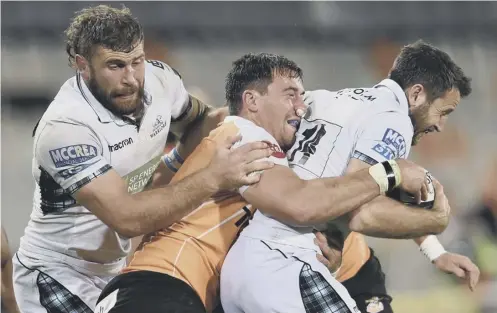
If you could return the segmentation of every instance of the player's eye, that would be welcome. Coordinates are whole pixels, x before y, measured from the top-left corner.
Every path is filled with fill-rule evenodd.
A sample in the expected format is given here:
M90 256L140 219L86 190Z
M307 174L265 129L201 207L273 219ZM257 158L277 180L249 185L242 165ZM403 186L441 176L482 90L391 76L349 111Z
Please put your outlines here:
M123 62L117 61L112 61L108 63L107 64L108 68L114 70L120 69L125 67L127 65Z

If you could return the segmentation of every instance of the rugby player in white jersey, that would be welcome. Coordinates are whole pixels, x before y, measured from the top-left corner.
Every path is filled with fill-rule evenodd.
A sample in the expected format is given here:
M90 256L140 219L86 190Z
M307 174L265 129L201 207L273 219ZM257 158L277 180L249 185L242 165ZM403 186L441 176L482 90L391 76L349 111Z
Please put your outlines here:
M309 180L326 177L335 177L356 172L389 160L407 157L412 141L417 142L425 132L442 130L447 114L454 110L462 97L467 96L470 92L469 80L447 55L427 45L418 43L404 49L403 53L417 54L422 61L414 64L407 62L406 58L399 58L393 69L400 68L403 80L399 83L388 78L372 88L347 89L336 92L321 90L308 92L306 96L310 105L297 133L297 140L287 154L290 166L301 178ZM319 264L314 256L320 250L313 242L313 228L294 228L303 234L290 239L290 228L260 213L262 220L253 220L242 232L228 254L221 273L221 298L224 310L231 313L280 312L336 312L341 313L354 312L341 290L342 286L331 276L329 270ZM391 238L414 238L443 231L448 221L449 207L441 185L435 180L435 203L431 210L411 208L382 195L355 210L328 222L328 229L340 247L350 231L357 231L371 236ZM354 251L348 258L363 265L371 257L367 245L365 250ZM358 305L364 313L369 302L364 301ZM364 239L359 236L353 244L360 247ZM264 176L259 183L249 188L257 188L264 183ZM376 282L360 282L374 288ZM266 186L268 192L274 192L274 187ZM435 59L434 63L426 63L427 58ZM315 225L319 229L324 229L325 225ZM302 210L307 209L304 202Z
M97 6L79 11L66 31L67 51L71 65L77 70L76 75L65 82L34 130L34 140L32 169L36 184L32 214L14 261L14 289L21 311L30 313L63 312L71 313L92 312L103 287L122 269L131 248L130 239L168 226L187 214L215 192L257 182L259 175L247 175L273 166L270 162L251 162L271 155L271 150L263 143L253 143L231 151L230 146L241 138L231 138L219 147L211 163L198 172L166 187L143 191L157 167L164 176L172 176L168 169L175 170L204 135L219 122L213 110L187 93L178 73L162 62L145 60L142 27L126 8L116 9L105 6ZM178 134L189 134L183 141L182 152L174 151L160 162L170 128Z
M403 48L393 64L389 77L372 88L362 88L346 89L336 93L323 90L308 93L308 102L319 111L323 107L331 107L324 113L312 113L328 122L338 122L343 108L350 107L352 111L358 110L368 121L363 128L368 137L367 141L359 140L348 166L346 173L361 169L393 157L407 157L409 153L409 139L414 146L423 135L435 131L442 131L448 116L457 106L461 98L468 96L471 92L470 80L446 53L431 45L419 41ZM385 277L379 262L361 234L356 233L342 232L343 228L330 223L326 233L331 242L338 243L338 249L343 251L340 269L336 273L336 277L347 289L363 312L393 312L391 305L392 298L388 295L385 285ZM470 289L474 290L479 278L479 268L466 256L447 252L434 236L422 236L414 240L428 259L440 270L466 280ZM395 115L405 119L405 113L392 111L376 113L368 107L378 106L378 102L395 107L395 103L386 97L371 97L371 92L390 89L393 93L400 88L405 95L400 94L397 102L408 105L410 122L394 122ZM317 148L314 155L304 166L292 159L291 166L301 175L305 175L310 168L326 158L323 154L326 141L314 142L306 143ZM378 229L386 229L391 226L387 220L378 219L380 211L375 211L369 220L364 221L356 220L355 230L374 237L377 230L364 228L364 224L372 224ZM331 252L324 236L318 234L318 243L323 251ZM337 175L337 170L328 166L322 176ZM299 133L303 145L309 132L302 128ZM299 154L297 144L291 153L295 155ZM422 86L422 90L417 94L416 84ZM317 126L319 122L305 122ZM329 162L333 163L334 159L330 157ZM321 258L325 263L330 261Z

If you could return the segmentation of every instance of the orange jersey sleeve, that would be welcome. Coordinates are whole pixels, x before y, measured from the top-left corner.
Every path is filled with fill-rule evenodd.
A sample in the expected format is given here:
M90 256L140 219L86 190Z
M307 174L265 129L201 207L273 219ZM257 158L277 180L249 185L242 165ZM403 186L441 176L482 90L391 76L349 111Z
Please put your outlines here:
M215 195L181 220L167 228L147 236L135 253L129 265L123 272L145 270L163 273L182 280L191 286L198 294L204 303L208 312L212 311L218 301L219 277L223 261L228 251L238 234L251 217L254 211L235 190L234 192L225 192ZM208 165L216 151L216 143L223 141L228 137L237 135L240 131L234 122L223 124L211 132L210 136L204 139L181 167L172 180L174 182L194 173Z
M370 250L368 245L365 239L364 235L355 232L351 232L347 237L344 243L342 254L342 262L339 270L336 274L336 278L340 283L355 276L362 266L366 263L370 256Z

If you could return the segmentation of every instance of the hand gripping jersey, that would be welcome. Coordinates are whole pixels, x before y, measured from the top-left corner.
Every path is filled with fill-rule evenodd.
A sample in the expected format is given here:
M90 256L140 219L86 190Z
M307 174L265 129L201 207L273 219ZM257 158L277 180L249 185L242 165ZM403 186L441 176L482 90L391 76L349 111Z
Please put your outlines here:
M116 275L125 263L125 258L130 250L130 242L128 238L124 238L108 227L87 209L77 204L72 195L83 186L112 168L118 172L127 183L129 193L136 193L143 190L158 165L165 146L171 122L189 117L194 110L181 79L173 69L160 61L148 61L145 70L145 91L146 103L141 123L137 125L116 116L102 106L93 96L80 76L76 75L65 82L39 122L34 137L32 170L36 183L33 209L30 220L20 243L20 252L36 259L47 257L102 275Z
M310 179L322 177L335 177L345 174L350 158L356 158L372 165L378 162L398 158L407 158L410 150L413 133L413 127L408 112L408 104L405 94L398 84L391 80L386 79L372 88L364 88L346 89L335 92L324 90L310 91L306 96L306 100L309 105L309 112L301 123L294 146L287 153L290 166L302 179ZM346 238L343 254L342 266L338 274L338 280L342 281L352 277L369 258L370 251L362 235L355 233L349 234L347 215L328 222L327 228L342 244Z
M209 313L218 302L219 276L222 264L229 249L241 230L248 222L255 210L239 195L248 187L244 186L238 191L218 193L178 222L165 229L149 235L142 243L134 255L130 264L123 272L145 270L163 273L182 280L191 286L198 293ZM232 116L228 116L218 129L213 130L209 136L202 141L192 154L185 162L174 177L172 182L177 181L207 166L216 152L217 143L225 141L230 136L242 135L242 140L233 146L233 149L248 142L265 141L271 144L276 152L269 159L275 163L286 165L287 161L284 154L273 137L262 128L243 118Z

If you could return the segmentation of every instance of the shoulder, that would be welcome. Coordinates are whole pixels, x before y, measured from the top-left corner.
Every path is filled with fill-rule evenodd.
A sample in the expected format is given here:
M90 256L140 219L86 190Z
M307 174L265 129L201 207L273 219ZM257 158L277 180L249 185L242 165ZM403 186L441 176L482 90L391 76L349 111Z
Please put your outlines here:
M146 60L146 66L145 70L147 75L158 80L162 83L166 83L177 82L182 80L180 73L175 69L169 65L161 61L155 60Z
M98 116L90 104L86 100L71 78L62 87L47 108L40 121L40 125L43 123L57 124L58 123L76 125L80 124L85 125L91 124L93 121L98 121Z

